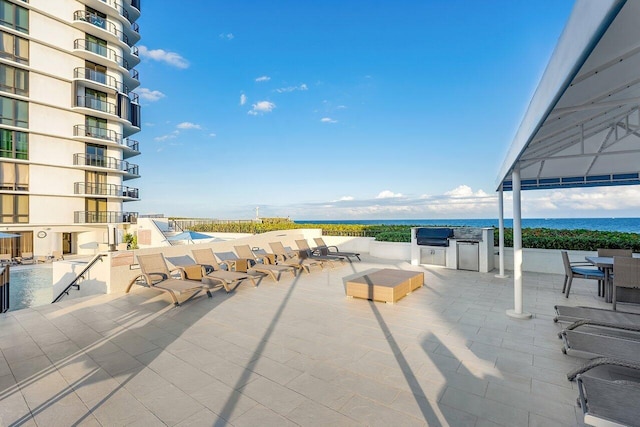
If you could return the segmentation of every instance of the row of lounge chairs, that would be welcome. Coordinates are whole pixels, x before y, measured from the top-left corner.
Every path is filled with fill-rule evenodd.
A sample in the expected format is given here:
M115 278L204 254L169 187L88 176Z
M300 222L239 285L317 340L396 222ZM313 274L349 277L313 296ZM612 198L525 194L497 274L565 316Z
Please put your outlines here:
M359 260L360 253L331 250L325 245L314 249L310 248L305 240L296 240L298 251L287 248L280 242L270 242L270 247L273 252L269 253L262 249L252 248L248 245L234 246L235 252L214 252L210 249L193 249L192 253L195 263L170 270L162 253L136 256L142 273L136 277L127 285L126 294L136 284L160 290L169 294L176 306L180 305L178 296L188 292L192 297L203 290L211 297L211 289L223 286L226 292L231 292L231 286L247 281L256 287L256 280L260 280L264 277L270 277L277 282L283 273L291 273L293 277L302 272L310 273L311 267L318 267L322 269L327 265L333 267L337 263L343 263L353 256Z
M558 334L563 341L563 352L569 355L587 359L586 364L567 374L568 380L577 382L579 396L578 403L583 410L585 425L640 425L640 352L640 314L588 307L555 306L556 314L555 321L571 323Z

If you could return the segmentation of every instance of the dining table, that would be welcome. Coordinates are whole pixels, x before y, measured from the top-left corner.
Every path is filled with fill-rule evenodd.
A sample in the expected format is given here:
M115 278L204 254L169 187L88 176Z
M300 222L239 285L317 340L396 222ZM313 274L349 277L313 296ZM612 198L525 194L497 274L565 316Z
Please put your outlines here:
M610 303L612 302L613 291L613 284L612 279L614 267L614 257L596 256L585 256L586 261L599 268L603 270L605 276L604 283L604 294L605 302ZM633 253L632 256L636 258L640 257L640 253Z

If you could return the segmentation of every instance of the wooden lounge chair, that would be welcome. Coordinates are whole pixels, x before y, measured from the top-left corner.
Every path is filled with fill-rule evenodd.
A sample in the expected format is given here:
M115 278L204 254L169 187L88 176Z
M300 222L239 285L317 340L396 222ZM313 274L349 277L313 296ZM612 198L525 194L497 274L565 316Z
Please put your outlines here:
M583 412L585 425L602 426L628 426L637 425L640 418L640 371L640 365L632 362L610 358L598 358L591 361L576 371L569 373L568 378L577 382L579 395L578 402Z
M248 268L246 272L255 271L268 275L274 279L274 281L278 281L278 279L282 273L288 271L295 277L296 275L296 268L291 266L266 264L259 262L249 245L242 245L238 246L233 246L239 258L247 261Z
M20 257L16 257L16 261L20 264L26 265L27 264L33 264L35 263L35 259L33 255L33 252L22 252L21 256Z
M341 256L323 255L318 254L314 254L308 243L306 239L299 239L295 241L300 251L300 257L323 262L327 262L332 268L335 262L344 262L346 258Z
M202 268L201 276L208 278L213 278L222 281L224 289L228 292L230 292L229 284L238 284L245 280L249 280L255 288L256 284L255 277L253 274L223 270L217 261L212 249L193 249L192 253L197 264L199 264Z
M278 264L292 266L310 273L310 267L315 266L319 266L322 270L324 267L322 262L306 258L301 258L298 253L299 252L288 251L281 242L270 242L269 245L276 257Z
M13 259L11 255L12 254L0 254L0 266L11 265L13 264Z
M356 257L360 262L360 253L340 251L336 246L327 246L322 237L314 238L314 241L317 247L316 248L320 253L322 255L328 255L341 256L346 257L349 262L352 262L350 257Z
M62 251L52 251L52 261L55 261L64 260L64 257Z
M202 281L186 280L184 271L181 267L170 271L162 253L136 256L142 273L131 281L126 289L125 293L129 293L133 285L136 284L165 292L171 296L175 306L180 306L177 296L186 293L192 294L189 298L194 297L200 290L205 290L209 298L212 296L210 290L212 287L211 283L203 283ZM171 275L175 272L178 272L180 276L179 280Z
M570 262L569 260L567 251L561 251L562 258L565 271L564 285L562 290L568 299L573 279L575 278L592 279L599 281L598 282L599 295L600 293L600 289L603 288L602 284L606 278L604 272L598 269L583 267Z

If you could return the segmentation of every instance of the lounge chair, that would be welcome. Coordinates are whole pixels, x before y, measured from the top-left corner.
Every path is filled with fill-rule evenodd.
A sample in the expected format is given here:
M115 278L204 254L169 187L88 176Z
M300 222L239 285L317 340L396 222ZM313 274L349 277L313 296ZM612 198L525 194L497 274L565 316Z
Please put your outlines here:
M612 306L613 310L616 311L617 299L617 288L621 287L624 288L640 288L640 258L635 258L623 256L622 257L614 256L614 270L613 283Z
M592 307L587 307L579 306L577 307L571 306L555 305L556 315L553 322L565 322L572 323L579 320L587 319L609 323L632 324L640 325L640 314L617 311Z
M16 261L20 264L33 264L35 263L35 259L33 255L33 252L22 252L21 256L20 257L16 257Z
M288 251L281 242L270 242L269 244L277 259L278 264L293 266L309 273L312 266L318 266L322 269L324 268L323 263L319 261L307 258L301 258L298 252Z
M638 425L640 418L640 373L640 365L626 361L609 358L599 358L594 360L577 370L569 373L568 378L577 381L579 395L578 401L584 415L584 421L585 425L602 426L627 426Z
M268 275L273 278L274 281L278 281L280 275L284 272L290 272L295 278L296 274L296 268L291 266L266 264L259 262L249 245L234 246L234 247L239 259L246 260L247 264L247 272L254 271Z
M340 251L336 246L327 246L322 237L313 238L316 245L316 249L319 250L321 255L330 255L341 256L346 257L349 262L351 262L351 257L356 257L360 262L360 253Z
M223 270L217 261L212 249L193 249L192 253L195 259L196 263L202 267L201 275L204 277L209 277L217 280L221 280L226 292L230 292L229 284L234 284L239 283L245 280L249 280L255 288L256 285L255 276L247 273L238 272Z
M640 325L629 325L588 320L582 320L573 323L559 333L564 345L563 353L585 358L606 357L612 357L640 363Z
M11 265L13 264L13 259L11 255L12 254L0 254L0 266Z
M300 251L300 257L324 262L328 262L333 268L335 262L344 262L346 258L342 256L338 256L315 254L314 252L310 247L306 239L300 239L295 241Z
M572 282L574 278L593 279L598 281L598 286L599 296L601 293L601 289L603 289L603 285L605 278L604 272L596 268L583 267L582 264L572 263L569 260L567 251L561 251L561 253L565 271L564 285L562 291L568 299Z
M52 251L52 261L55 261L64 260L64 257L62 251Z
M142 273L131 281L126 289L125 293L129 293L133 285L136 284L165 292L171 296L175 306L180 306L177 296L186 293L191 293L191 298L201 290L205 290L209 298L213 297L210 290L212 288L211 283L204 283L200 281L186 280L184 271L181 267L170 271L162 253L136 256ZM179 279L172 276L175 272L179 272L180 278Z

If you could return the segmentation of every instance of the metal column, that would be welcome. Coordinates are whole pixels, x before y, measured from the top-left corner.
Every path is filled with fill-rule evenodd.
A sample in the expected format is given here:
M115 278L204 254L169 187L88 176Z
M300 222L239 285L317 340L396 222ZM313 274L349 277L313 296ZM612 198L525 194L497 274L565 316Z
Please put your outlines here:
M522 319L527 319L531 318L531 314L523 311L523 293L522 270L522 238L521 215L521 186L519 165L516 165L512 172L513 192L513 233L514 281L514 310L507 310L507 315L511 317Z

